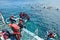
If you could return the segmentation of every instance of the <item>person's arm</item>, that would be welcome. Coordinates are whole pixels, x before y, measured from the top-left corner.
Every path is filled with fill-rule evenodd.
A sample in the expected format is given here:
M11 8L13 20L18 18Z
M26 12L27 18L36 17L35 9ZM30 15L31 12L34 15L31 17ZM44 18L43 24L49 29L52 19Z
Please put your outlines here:
M14 20L13 18L12 21L16 22L15 18Z

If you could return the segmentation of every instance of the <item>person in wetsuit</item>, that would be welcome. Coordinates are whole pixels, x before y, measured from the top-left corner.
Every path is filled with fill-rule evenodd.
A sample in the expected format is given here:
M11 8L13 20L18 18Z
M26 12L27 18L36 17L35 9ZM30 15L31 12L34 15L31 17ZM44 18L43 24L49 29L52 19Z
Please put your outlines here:
M24 12L20 12L19 16L21 16L19 17L23 19L26 18L27 20L31 20L30 19L29 15Z
M14 16L11 16L9 19L11 23L17 22L16 21L15 19L14 21Z
M10 23L9 25L10 27L13 31L13 33L16 38L16 40L20 40L20 32L19 31L20 27L16 24L12 24Z
M21 18L20 17L18 25L20 28L20 33L22 31L23 25L23 19Z

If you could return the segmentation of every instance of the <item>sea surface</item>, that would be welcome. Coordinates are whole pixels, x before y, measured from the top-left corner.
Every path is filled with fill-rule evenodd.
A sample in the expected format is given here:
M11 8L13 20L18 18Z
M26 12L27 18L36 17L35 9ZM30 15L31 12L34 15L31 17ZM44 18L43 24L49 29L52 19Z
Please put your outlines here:
M14 15L15 16L19 15L20 14L20 12L24 12L27 13L30 16L30 22L29 23L26 23L26 26L28 30L34 33L40 37L45 39L47 34L47 31L50 31L53 32L59 35L58 36L60 36L60 10L56 10L56 9L52 8L49 9L49 8L45 8L42 6L42 4L39 4L35 2L32 2L32 3L31 2L23 2L21 1L21 2L20 1L13 1L12 3L11 1L0 1L0 10L2 13L3 16L4 16L5 22L7 18L9 18L11 15ZM58 38L58 40L60 39L60 37ZM38 31L36 31L38 29ZM35 31L36 31L36 32ZM36 33L37 32L37 33Z

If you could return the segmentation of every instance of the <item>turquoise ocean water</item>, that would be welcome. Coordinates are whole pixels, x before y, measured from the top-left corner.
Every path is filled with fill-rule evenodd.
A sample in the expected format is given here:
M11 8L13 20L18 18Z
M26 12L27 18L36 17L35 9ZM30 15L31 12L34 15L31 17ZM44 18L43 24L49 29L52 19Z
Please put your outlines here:
M23 4L18 1L19 2L12 2L14 3L8 2L7 2L4 4L0 4L0 10L2 13L4 17L5 21L7 21L5 20L11 16L9 15L15 15L13 16L19 15L20 12L25 12L29 15L31 19L29 23L26 23L26 26L28 30L34 33L36 33L35 30L38 29L38 36L43 37L41 38L45 38L46 34L47 36L47 31L51 31L57 33L59 35L60 35L59 32L60 34L59 30L60 31L59 27L60 29L60 10L58 11L54 9L47 9L42 7L38 4L34 3L36 4L31 3L27 3ZM2 3L2 2L1 1L1 3ZM59 39L58 38L58 40L59 40Z

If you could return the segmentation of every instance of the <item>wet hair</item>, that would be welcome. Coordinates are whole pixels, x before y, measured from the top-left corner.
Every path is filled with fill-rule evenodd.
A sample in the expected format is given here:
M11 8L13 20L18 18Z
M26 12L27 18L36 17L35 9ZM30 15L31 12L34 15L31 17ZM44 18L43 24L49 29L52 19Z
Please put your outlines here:
M10 18L14 18L13 14L11 17L10 15Z

